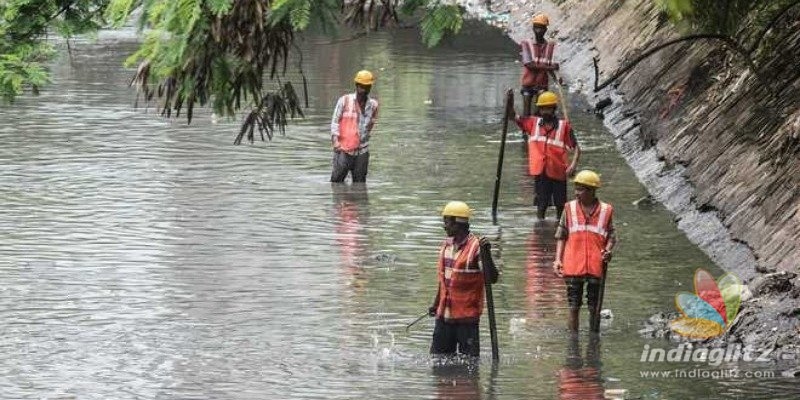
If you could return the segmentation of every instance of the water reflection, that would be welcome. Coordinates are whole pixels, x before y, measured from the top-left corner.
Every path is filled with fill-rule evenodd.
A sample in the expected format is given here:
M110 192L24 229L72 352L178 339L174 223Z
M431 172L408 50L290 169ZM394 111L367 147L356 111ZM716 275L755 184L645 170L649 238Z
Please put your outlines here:
M433 368L433 375L436 381L435 386L435 399L440 400L478 400L483 398L481 391L479 366L468 363L453 363L451 364L438 365Z
M365 256L365 228L368 223L369 216L368 205L368 189L365 183L356 183L349 185L338 183L331 183L334 210L336 221L335 228L336 238L342 266L347 279L345 283L355 291L360 292L364 290L367 281L363 263Z
M540 221L531 231L526 241L525 279L526 277L525 294L527 301L527 318L532 321L557 318L557 310L566 304L566 289L563 280L554 274L551 267L554 259L555 251L555 240L553 234L553 225L546 223L552 221Z
M604 393L603 380L601 376L600 339L598 335L590 335L585 349L586 353L582 356L579 334L572 334L569 339L564 366L558 373L558 380L559 400L601 400L605 398Z

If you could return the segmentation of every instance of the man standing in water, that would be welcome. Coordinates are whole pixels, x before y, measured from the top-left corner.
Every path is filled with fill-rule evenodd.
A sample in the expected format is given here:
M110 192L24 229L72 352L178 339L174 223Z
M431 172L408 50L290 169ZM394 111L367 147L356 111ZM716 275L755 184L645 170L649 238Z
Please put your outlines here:
M579 313L582 302L583 289L586 283L587 300L590 316L590 328L592 332L599 332L600 306L598 300L602 282L605 277L607 264L611 260L613 247L616 241L612 220L613 214L612 206L597 199L595 192L601 185L600 178L594 171L584 170L578 173L574 179L576 200L567 203L566 211L556 232L557 245L553 270L560 277L565 277L569 307L569 315L568 326L571 332L577 332L579 324Z
M528 155L528 167L529 175L534 176L535 194L534 204L537 208L537 219L544 220L547 208L552 204L556 209L556 220L561 219L567 196L567 178L572 175L580 158L581 151L568 120L558 119L555 113L557 108L558 98L554 93L547 91L540 94L537 101L540 116L515 117L516 123L527 137ZM567 161L570 150L574 152L572 162Z
M472 211L466 203L458 201L451 201L444 207L442 214L447 238L440 248L438 264L438 291L433 304L429 309L429 314L436 317L430 353L436 355L453 355L457 353L478 358L480 352L479 339L479 322L483 309L485 280L483 268L488 268L490 283L496 283L499 274L490 256L490 244L486 238L479 238L470 232L469 219ZM490 265L482 265L481 256L482 252Z
M553 55L555 43L549 42L544 38L549 25L549 18L544 13L539 13L534 16L531 21L535 37L535 41L524 40L520 43L523 67L521 79L521 94L523 98L523 116L527 116L531 115L531 105L541 92L547 91L549 87L549 73L559 69L558 63L553 62Z
M349 172L353 182L365 182L368 171L369 155L369 143L370 135L378 116L378 100L368 97L375 79L372 73L366 70L361 70L356 74L355 79L356 92L344 95L338 99L331 122L331 139L334 152L332 164L331 182L343 182Z

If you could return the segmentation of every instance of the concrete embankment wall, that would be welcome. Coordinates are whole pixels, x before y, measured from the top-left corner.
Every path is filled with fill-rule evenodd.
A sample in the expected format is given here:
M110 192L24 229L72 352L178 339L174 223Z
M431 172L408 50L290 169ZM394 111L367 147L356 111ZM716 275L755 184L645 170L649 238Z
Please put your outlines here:
M676 214L680 228L722 267L750 280L759 271L775 269L797 271L800 264L800 91L800 31L797 27L773 34L781 40L772 47L779 53L760 64L767 82L760 82L738 59L716 42L694 41L669 47L642 62L614 86L593 94L594 72L592 57L598 57L601 81L645 49L680 36L661 13L653 0L610 1L604 0L566 0L557 5L550 2L513 0L492 3L492 12L508 14L509 35L516 41L532 36L529 18L536 10L549 13L562 74L572 87L581 86L592 101L610 97L615 103L606 110L606 123L614 135L619 149L655 198Z

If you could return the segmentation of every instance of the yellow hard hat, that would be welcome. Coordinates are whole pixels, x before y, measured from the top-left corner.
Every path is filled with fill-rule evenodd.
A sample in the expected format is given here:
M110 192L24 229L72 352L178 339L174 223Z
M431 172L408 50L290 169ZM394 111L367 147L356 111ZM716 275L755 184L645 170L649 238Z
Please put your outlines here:
M549 91L545 91L540 94L537 99L536 106L540 107L549 106L556 106L558 103L558 96L554 93Z
M601 183L600 176L593 171L589 170L583 170L577 173L573 181L573 183L594 188L601 188Z
M549 24L549 19L547 15L543 13L539 13L539 14L534 15L531 20L531 24L537 25L548 26Z
M356 75L354 79L355 83L357 83L363 85L371 85L374 83L375 79L373 75L370 71L366 70L360 70Z
M460 201L451 201L446 205L442 211L442 216L449 217L456 217L469 219L473 210L465 203Z

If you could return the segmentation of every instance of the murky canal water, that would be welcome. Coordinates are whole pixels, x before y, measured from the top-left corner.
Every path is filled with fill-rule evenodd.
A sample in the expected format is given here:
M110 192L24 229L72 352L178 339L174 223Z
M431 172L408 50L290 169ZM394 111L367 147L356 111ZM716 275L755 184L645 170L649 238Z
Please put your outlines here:
M134 46L132 35L102 35L99 43L78 43L72 60L65 55L53 66L55 82L39 98L23 98L0 114L0 232L3 244L0 248L0 397L103 399L154 398L215 399L349 398L438 399L600 398L605 389L627 389L631 398L780 398L796 388L793 379L743 379L744 371L763 371L753 364L723 365L715 369L741 368L739 379L641 378L641 370L714 369L703 363L640 363L643 345L669 348L669 343L636 335L643 319L656 310L671 311L675 292L691 289L691 276L697 266L722 273L680 233L663 208L638 209L630 203L647 193L618 155L599 121L583 112L575 95L571 115L585 153L581 166L599 169L607 184L600 197L615 204L620 243L607 285L606 306L615 314L598 345L584 331L578 344L566 339L564 285L551 274L554 221L534 227L531 181L526 176L519 134L513 132L506 159L499 226L491 226L490 209L504 88L517 86L516 46L499 34L472 26L463 36L431 51L421 47L414 30L372 35L366 39L328 43L325 38L307 40L304 47L312 97L308 117L268 144L232 146L237 123L212 123L209 115L201 115L191 126L132 109L133 92L126 87L130 74L119 66ZM438 209L453 198L465 200L478 210L473 229L492 238L504 272L495 290L502 361L496 370L487 361L473 374L456 369L434 372L426 359L433 321L427 320L406 332L404 326L426 310L435 294L435 253L443 235ZM363 66L380 75L374 93L382 101L381 118L375 132L367 188L330 185L329 117L337 95L350 90L351 75ZM483 353L488 357L490 339L483 323Z

